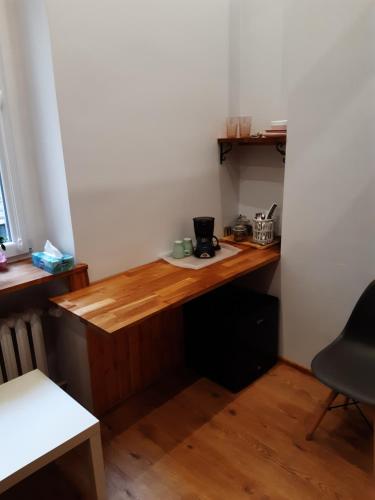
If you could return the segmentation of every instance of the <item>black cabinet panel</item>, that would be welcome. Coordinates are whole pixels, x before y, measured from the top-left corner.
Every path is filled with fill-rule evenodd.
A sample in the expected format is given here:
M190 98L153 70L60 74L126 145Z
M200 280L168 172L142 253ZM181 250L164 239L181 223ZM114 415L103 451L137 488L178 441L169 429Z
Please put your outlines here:
M278 361L278 315L279 303L277 298L268 295L260 294L232 285L227 285L189 303L184 306L184 312L186 332L186 355L188 365L196 369L200 375L207 377L234 392L241 390L268 370Z

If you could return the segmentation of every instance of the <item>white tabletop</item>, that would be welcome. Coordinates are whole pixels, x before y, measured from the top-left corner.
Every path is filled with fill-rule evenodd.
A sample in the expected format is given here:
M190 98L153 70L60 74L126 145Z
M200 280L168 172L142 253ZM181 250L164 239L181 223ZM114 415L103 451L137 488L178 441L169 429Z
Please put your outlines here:
M98 420L37 369L0 386L0 482L12 474L73 438L97 424Z

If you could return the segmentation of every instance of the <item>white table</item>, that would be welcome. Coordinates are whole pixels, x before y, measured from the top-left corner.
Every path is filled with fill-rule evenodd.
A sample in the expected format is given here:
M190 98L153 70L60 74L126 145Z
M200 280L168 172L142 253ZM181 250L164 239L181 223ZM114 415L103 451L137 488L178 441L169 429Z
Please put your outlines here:
M98 420L49 379L40 370L35 370L0 386L0 494L15 484L83 442L88 441L89 445L91 467L93 475L93 499L102 500L106 498L103 460L100 433L100 428Z

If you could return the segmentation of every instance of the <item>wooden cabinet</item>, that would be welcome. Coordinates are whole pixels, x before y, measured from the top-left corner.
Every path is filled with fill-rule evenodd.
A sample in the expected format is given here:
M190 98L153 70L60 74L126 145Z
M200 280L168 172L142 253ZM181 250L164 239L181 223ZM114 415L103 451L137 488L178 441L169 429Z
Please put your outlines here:
M167 373L172 373L184 365L184 345L182 311L181 307L162 312L136 325L128 328L126 332L113 335L104 335L87 328L87 339L94 411L96 415L100 415L132 395L143 390L154 383Z

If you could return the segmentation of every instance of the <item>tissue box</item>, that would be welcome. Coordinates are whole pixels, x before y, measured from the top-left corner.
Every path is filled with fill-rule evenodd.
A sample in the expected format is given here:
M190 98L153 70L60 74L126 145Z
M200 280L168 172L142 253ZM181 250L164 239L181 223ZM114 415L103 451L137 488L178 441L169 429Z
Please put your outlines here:
M74 257L68 254L64 254L61 258L54 257L44 252L33 252L32 255L32 261L33 265L46 271L52 274L56 274L67 271L71 270L74 266Z

